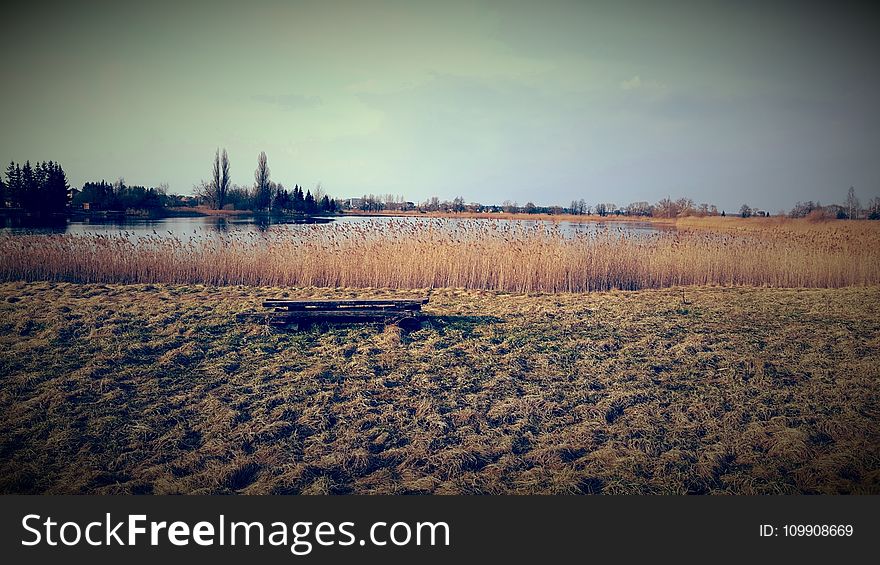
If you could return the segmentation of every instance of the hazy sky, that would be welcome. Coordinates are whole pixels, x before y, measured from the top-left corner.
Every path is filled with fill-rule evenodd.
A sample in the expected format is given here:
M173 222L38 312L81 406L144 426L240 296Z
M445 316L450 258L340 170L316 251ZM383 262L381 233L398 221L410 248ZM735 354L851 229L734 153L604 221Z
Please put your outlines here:
M615 203L683 196L737 210L742 202L774 211L802 200L841 201L852 184L863 202L880 193L880 132L876 17L835 3L705 2L349 2L71 3L52 9L42 2L7 8L0 26L0 160L58 160L74 183L122 177L130 184L169 184L172 192L191 193L193 184L209 176L215 147L228 148L234 183L251 185L258 152L266 151L274 181L311 187L319 180L330 194L343 197L372 193L401 193L414 201L436 196L488 203L505 200L566 205L574 198Z

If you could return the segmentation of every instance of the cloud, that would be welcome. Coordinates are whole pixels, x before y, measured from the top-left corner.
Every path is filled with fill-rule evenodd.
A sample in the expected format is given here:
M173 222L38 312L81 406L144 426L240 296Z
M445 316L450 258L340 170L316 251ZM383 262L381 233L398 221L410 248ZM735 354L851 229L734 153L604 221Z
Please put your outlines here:
M653 80L642 80L639 74L623 81L619 85L620 89L626 91L633 91L637 90L648 91L653 91L657 92L666 90L666 84Z
M632 90L637 89L642 86L641 80L639 74L629 79L625 80L620 83L620 88L623 90Z
M292 94L268 95L261 94L251 96L256 101L277 106L283 109L291 110L307 108L313 108L322 104L322 100L318 97L300 95Z

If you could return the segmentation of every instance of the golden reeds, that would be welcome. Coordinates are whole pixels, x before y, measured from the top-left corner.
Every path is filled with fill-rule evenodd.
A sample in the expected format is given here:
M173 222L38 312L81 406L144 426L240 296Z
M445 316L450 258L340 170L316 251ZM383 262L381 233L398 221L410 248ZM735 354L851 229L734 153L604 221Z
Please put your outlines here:
M714 231L699 228L639 235L616 227L599 226L595 231L567 234L558 225L436 220L424 222L395 221L311 226L296 231L270 230L263 234L236 232L183 239L174 235L133 238L121 235L0 235L0 280L46 280L87 282L243 284L261 286L288 286L417 288L450 287L521 292L579 292L618 289L660 288L681 285L731 285L828 288L880 284L880 230L872 223L798 224L795 230L783 222L757 228Z

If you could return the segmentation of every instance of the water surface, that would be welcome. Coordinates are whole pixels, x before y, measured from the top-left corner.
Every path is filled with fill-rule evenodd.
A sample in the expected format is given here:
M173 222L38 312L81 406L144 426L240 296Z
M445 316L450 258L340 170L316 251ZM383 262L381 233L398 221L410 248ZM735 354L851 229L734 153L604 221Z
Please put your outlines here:
M121 235L134 239L148 236L159 237L174 237L181 240L217 236L223 234L236 235L259 234L271 231L273 235L288 233L294 237L303 230L332 226L337 229L348 225L360 227L375 226L382 227L393 223L422 224L432 224L453 230L462 225L494 224L501 226L535 227L540 226L555 227L564 235L611 230L629 234L651 234L670 229L647 222L587 221L583 222L518 219L483 219L435 218L412 216L343 216L300 220L259 216L201 216L197 217L177 217L153 219L128 217L119 219L75 218L56 218L49 221L26 218L0 217L0 233L23 234L64 234L85 235L90 234Z

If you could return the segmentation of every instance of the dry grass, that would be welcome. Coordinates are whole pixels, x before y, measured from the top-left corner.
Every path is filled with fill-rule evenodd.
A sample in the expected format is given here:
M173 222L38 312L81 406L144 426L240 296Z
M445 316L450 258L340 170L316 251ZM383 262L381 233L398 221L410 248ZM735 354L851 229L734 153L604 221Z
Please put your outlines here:
M680 230L706 230L716 232L747 234L759 234L765 238L773 238L799 236L861 241L864 245L880 243L880 222L852 220L794 219L779 216L743 218L735 217L708 216L706 217L685 217L674 220L676 227Z
M45 280L87 282L243 284L262 286L375 287L404 289L421 288L458 288L523 292L578 292L617 289L642 289L689 285L731 285L828 288L880 284L880 224L873 222L843 222L815 224L806 222L753 223L704 218L703 223L682 222L683 230L646 235L605 227L595 232L566 236L558 226L468 221L458 224L439 219L424 223L400 222L313 226L296 233L271 230L264 235L236 233L224 236L181 239L165 235L133 240L121 235L0 236L0 280Z
M794 290L695 287L631 292L526 295L484 291L436 290L427 309L436 318L422 329L405 335L393 327L349 326L295 333L233 323L234 313L256 307L262 297L401 296L422 292L114 284L0 283L0 493L880 493L880 289Z

